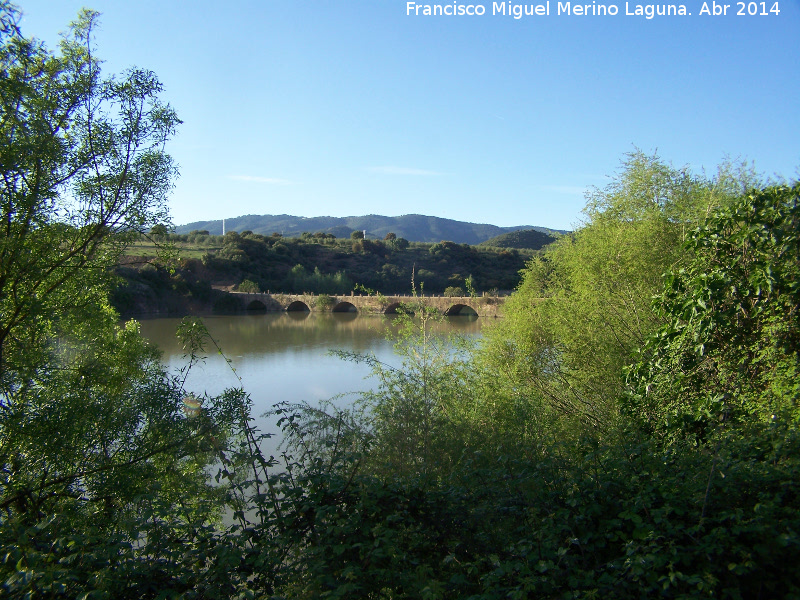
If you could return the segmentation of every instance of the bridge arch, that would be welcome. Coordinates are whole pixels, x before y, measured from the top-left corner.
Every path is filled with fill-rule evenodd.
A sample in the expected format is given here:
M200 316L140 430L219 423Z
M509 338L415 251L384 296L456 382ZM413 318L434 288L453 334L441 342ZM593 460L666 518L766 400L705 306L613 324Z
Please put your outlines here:
M357 313L358 311L357 307L353 304L349 302L345 301L341 301L334 305L331 312L335 312L342 313L340 312L349 313Z
M246 311L266 311L266 305L262 301L258 300L253 300L246 305Z
M444 312L446 316L477 316L478 314L474 308L467 304L454 304Z
M292 302L284 309L288 312L310 312L309 306L301 301L297 300Z
M403 302L392 302L383 310L383 314L409 314L411 315L415 314L413 310L411 310L408 304Z

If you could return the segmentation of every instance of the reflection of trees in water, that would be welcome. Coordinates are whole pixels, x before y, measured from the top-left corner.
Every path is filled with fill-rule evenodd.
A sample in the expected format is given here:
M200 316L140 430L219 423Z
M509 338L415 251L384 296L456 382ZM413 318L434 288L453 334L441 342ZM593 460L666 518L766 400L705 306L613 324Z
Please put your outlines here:
M384 343L387 330L394 330L397 316L366 316L355 313L328 313L285 312L248 315L210 316L202 318L209 331L227 355L234 356L256 353L269 354L289 352L311 346L366 352ZM142 332L149 339L158 345L165 354L165 358L183 355L174 334L180 319L166 318L142 321ZM455 331L469 335L477 335L486 319L481 319L476 316L457 316L430 323L433 332L444 334Z

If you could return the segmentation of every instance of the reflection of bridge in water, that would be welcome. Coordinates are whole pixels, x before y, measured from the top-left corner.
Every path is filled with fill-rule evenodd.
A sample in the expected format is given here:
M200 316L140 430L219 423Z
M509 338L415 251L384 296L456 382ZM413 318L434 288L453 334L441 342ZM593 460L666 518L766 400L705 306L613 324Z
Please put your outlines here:
M501 308L505 298L493 296L467 297L426 296L340 295L287 294L253 293L231 292L231 296L240 300L241 308L245 310L291 311L353 312L367 314L392 314L401 312L405 309L414 312L414 305L424 304L447 316L475 314L484 317L502 317Z

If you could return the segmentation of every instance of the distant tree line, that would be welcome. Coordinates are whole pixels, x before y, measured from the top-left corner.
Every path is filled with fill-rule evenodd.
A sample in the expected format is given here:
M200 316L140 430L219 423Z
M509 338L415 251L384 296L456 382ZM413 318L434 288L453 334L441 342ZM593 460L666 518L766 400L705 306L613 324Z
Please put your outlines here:
M382 240L364 239L362 232L356 232L348 239L338 239L326 233L308 233L298 238L286 238L278 234L266 236L249 232L229 232L224 236L212 236L206 231L194 231L187 234L169 234L160 230L149 234L161 244L172 245L178 250L185 248L204 250L201 259L182 259L173 272L165 269L148 272L129 264L120 268L123 281L115 297L119 300L118 306L123 312L132 301L130 296L137 293L168 294L182 293L201 294L212 285L240 286L246 281L246 288L286 293L347 294L358 284L385 294L405 294L411 292L412 280L426 293L454 295L465 295L469 286L472 294L495 293L499 290L512 290L520 281L519 272L535 251L472 246L445 241L434 244L412 243L391 233Z

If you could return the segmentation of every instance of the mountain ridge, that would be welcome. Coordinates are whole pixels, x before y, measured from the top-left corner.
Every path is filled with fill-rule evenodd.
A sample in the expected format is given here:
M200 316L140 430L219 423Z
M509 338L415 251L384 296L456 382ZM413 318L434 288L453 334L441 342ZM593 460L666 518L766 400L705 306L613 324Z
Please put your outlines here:
M315 233L320 232L332 234L340 238L347 238L354 231L366 231L368 239L382 238L391 232L412 242L424 242L433 243L446 240L461 244L475 245L500 235L516 231L530 229L549 234L566 232L545 227L526 225L504 227L482 223L474 223L424 215L410 214L392 217L372 214L368 215L341 217L320 216L316 217L302 217L283 214L279 215L245 215L225 220L225 231L236 231L240 233L247 230L264 235L279 233L286 237L300 237L303 232ZM194 230L206 230L215 235L222 234L222 220L199 221L177 226L176 233L188 233Z

